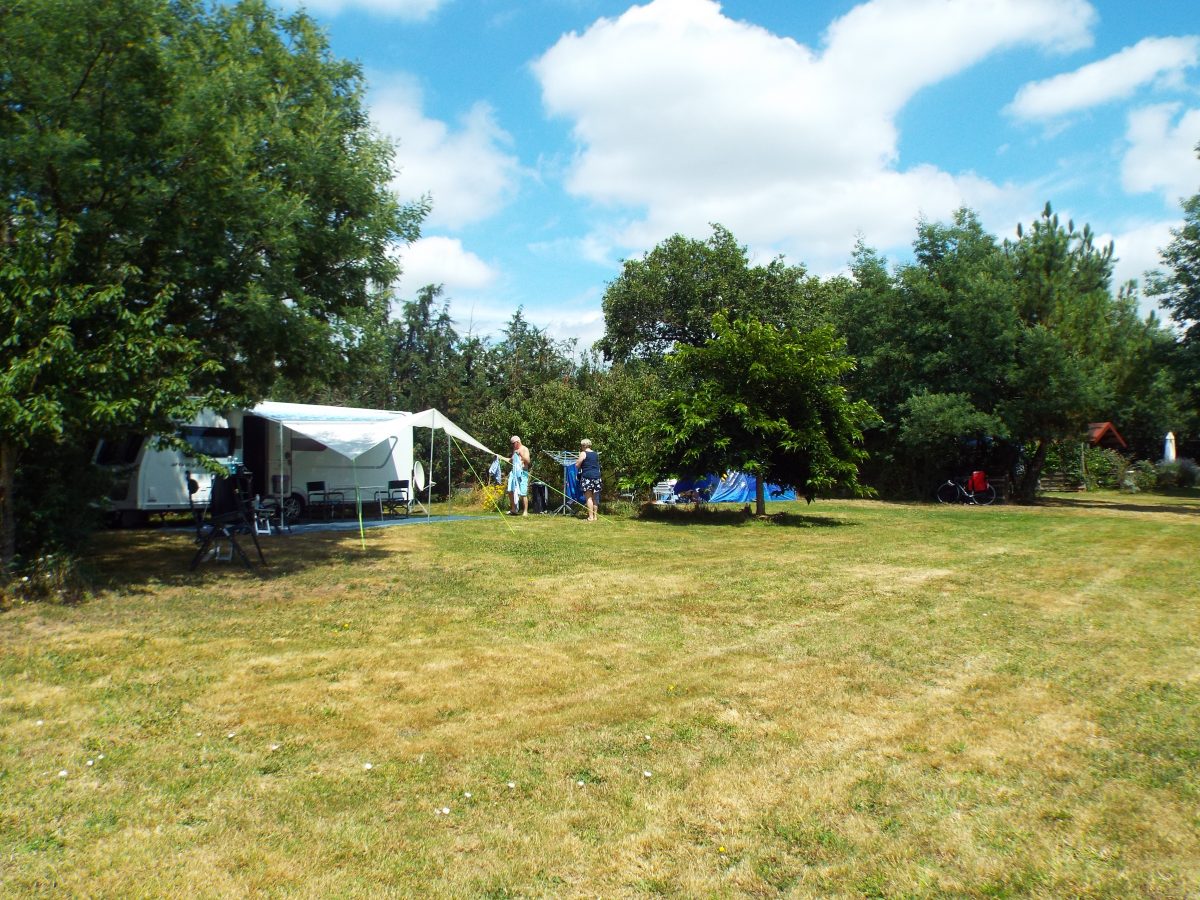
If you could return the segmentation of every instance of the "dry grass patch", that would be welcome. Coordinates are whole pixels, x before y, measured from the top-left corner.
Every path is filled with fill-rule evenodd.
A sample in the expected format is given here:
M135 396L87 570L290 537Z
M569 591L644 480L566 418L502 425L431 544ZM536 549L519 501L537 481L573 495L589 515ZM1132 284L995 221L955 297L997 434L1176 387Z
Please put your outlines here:
M1200 612L1178 586L1197 582L1197 512L1189 498L1107 498L1099 505L966 509L847 502L795 508L769 522L710 516L697 523L610 518L593 527L562 519L483 520L369 531L364 551L356 534L272 537L265 580L222 565L187 574L187 538L152 532L105 535L95 561L109 587L84 607L24 606L0 616L0 874L7 894L377 896L1191 896L1200 890L1200 645Z

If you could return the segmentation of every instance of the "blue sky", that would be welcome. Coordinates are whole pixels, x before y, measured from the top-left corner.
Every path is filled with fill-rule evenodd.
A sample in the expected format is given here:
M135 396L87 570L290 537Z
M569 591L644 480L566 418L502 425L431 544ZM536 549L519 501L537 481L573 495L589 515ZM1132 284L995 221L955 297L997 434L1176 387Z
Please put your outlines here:
M399 141L395 188L403 199L430 193L434 206L419 243L398 250L405 268L398 295L409 299L424 283L444 283L460 332L495 333L517 308L554 336L589 343L602 334L601 297L624 259L638 256L675 232L702 238L720 221L762 261L780 254L822 276L843 270L858 235L896 262L905 260L918 217L944 221L960 204L972 207L1001 238L1038 215L1045 203L1116 243L1119 279L1140 278L1181 220L1179 198L1200 191L1200 9L1194 0L811 0L658 0L634 5L602 0L319 0L304 6L328 31L335 55L360 61L368 77L371 115L379 130Z

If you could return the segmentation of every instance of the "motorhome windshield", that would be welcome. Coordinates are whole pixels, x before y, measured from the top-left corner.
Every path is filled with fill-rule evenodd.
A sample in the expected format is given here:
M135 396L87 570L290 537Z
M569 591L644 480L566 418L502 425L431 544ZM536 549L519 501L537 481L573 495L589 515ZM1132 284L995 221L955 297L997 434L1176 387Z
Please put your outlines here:
M182 426L179 431L179 435L196 453L215 458L225 458L233 456L235 447L235 437L236 433L234 429L226 428L191 426Z

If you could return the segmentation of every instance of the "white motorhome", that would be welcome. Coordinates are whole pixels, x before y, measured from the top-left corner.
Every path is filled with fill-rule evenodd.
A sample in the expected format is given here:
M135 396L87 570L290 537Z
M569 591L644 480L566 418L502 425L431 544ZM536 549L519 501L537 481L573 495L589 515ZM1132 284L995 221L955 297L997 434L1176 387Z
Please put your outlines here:
M324 482L327 490L341 492L352 502L356 489L369 501L392 480L413 479L413 425L431 427L428 413L414 415L396 411L269 402L251 408L220 413L206 409L190 423L180 425L178 435L196 450L232 470L246 471L254 494L286 503L296 516L307 504L309 482ZM197 456L172 449L156 450L154 436L134 435L123 441L100 441L94 456L95 463L110 470L114 479L109 498L114 518L127 525L142 521L150 514L186 511L209 502L213 477L201 467Z

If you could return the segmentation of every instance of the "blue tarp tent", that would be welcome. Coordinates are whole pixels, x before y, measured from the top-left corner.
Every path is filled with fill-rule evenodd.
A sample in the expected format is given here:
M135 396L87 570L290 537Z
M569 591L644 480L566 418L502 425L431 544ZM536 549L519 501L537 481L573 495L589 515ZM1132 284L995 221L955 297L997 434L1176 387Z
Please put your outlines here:
M717 503L746 503L755 501L757 482L755 477L738 472L728 472L720 479L712 475L696 479L680 479L675 486L676 496L683 495L692 489L702 492L711 491L706 502ZM767 501L796 500L796 494L794 489L767 483L765 491Z

